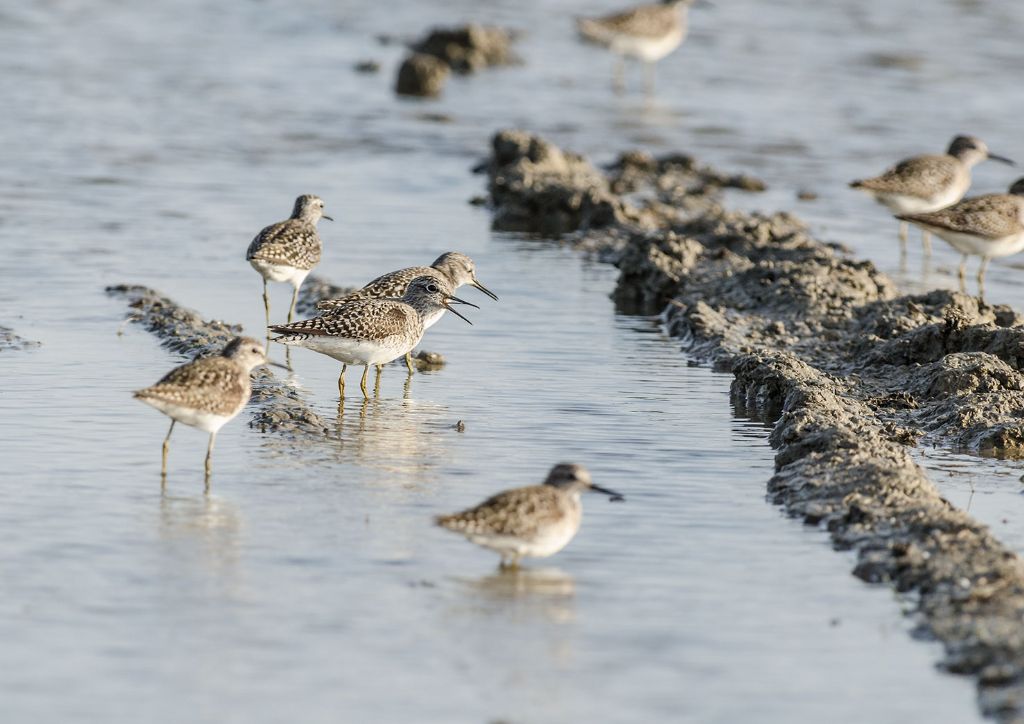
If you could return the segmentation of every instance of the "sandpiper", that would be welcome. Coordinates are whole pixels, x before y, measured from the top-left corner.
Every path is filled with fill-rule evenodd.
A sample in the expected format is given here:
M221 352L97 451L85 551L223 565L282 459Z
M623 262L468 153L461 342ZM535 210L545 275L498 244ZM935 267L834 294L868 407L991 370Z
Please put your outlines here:
M966 291L965 277L967 258L971 255L982 257L977 277L980 298L984 296L984 276L990 259L1015 254L1024 250L1024 177L1014 183L1006 194L990 194L969 198L944 209L932 213L897 215L898 219L915 224L924 230L932 232L947 242L962 255L959 267L960 291Z
M439 279L449 285L453 291L466 284L476 288L494 300L498 300L497 296L483 285L476 277L475 263L467 255L457 252L446 252L437 258L429 267L421 266L405 268L378 277L356 291L341 298L322 300L315 306L321 310L329 310L356 300L391 298L401 298L412 279L422 276L431 276ZM439 321L445 310L439 309L434 313L424 319L424 332ZM406 353L405 358L408 371L413 372L411 353Z
M922 155L903 160L877 177L850 182L850 186L867 192L897 216L935 212L961 200L971 184L971 168L985 158L1013 165L1010 159L990 153L985 143L977 138L963 135L954 137L945 155ZM901 260L905 260L908 231L907 223L901 219L899 229L901 248ZM927 230L922 235L925 255L930 255L930 240Z
M211 472L211 458L217 433L222 426L236 416L248 402L251 394L250 372L254 368L267 362L262 342L248 337L236 337L230 341L219 355L201 358L175 368L154 385L134 392L134 397L159 410L173 419L163 444L161 475L166 477L169 442L175 423L179 422L198 428L210 434L204 469L208 480Z
M605 494L615 501L624 500L622 495L593 483L590 474L583 466L563 463L552 468L543 484L513 489L498 493L477 506L458 513L435 517L436 524L449 530L463 534L471 542L500 553L502 567L516 567L521 557L549 557L564 548L576 534L580 526L582 512L580 494L584 489Z
M449 284L435 276L418 276L409 283L405 293L398 299L360 299L339 305L314 318L285 325L271 326L269 330L280 335L272 340L283 344L304 347L339 360L343 365L338 381L339 395L344 398L344 375L348 364L365 366L360 385L365 399L369 399L366 386L366 379L370 365L384 365L406 354L418 344L424 333L426 319L448 310L468 323L468 319L448 305L452 302L478 308L478 306L455 297Z
M264 228L252 241L247 249L246 260L263 276L263 296L268 327L270 323L270 304L267 286L267 281L292 283L293 294L287 322L292 322L297 301L298 291L309 272L321 261L322 243L317 230L317 222L321 219L334 220L324 213L324 202L318 196L306 194L297 198L290 218Z
M662 3L644 4L615 14L594 18L577 18L578 31L584 39L607 47L617 55L614 73L614 87L621 92L624 86L624 57L631 57L646 63L646 88L649 93L653 91L655 63L672 52L684 41L688 29L687 10L694 0L667 0Z

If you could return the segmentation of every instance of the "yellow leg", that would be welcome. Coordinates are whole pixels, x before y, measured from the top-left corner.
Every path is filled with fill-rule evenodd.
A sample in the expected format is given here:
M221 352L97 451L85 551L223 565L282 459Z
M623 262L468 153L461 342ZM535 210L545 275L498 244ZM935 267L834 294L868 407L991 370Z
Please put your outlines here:
M374 397L379 397L380 391L380 385L383 367L383 365L376 365L376 372L374 390Z
M364 399L370 399L367 390L366 384L369 368L369 364L364 365L364 371L362 376L360 385L362 393L363 393Z
M172 419L169 430L162 445L162 459L161 476L166 478L167 472L167 464L169 449L169 442L175 423L176 422Z
M977 277L979 293L979 299L983 301L984 299L984 279L989 259L988 257L983 257L981 263Z
M343 364L341 372L338 379L338 385L339 395L341 399L344 399L345 382L344 377L347 368L347 364Z
M215 444L216 432L210 434L210 437L205 462L205 478L208 484L212 469L212 455Z
M269 298L267 281L264 277L263 284L263 299L265 307L266 320L266 324L269 329L270 323L270 302ZM269 338L269 331L268 336Z
M925 260L930 259L932 252L931 233L927 231L922 231L922 240L924 256Z
M290 324L293 320L297 303L298 292L300 287L296 286L293 289L293 294L288 316L288 323Z
M966 293L966 285L965 278L966 274L967 254L962 255L962 256L958 271L959 287L961 292Z
M651 62L646 63L645 76L645 91L648 96L653 96L655 83L655 64Z
M906 268L907 252L907 245L909 230L909 226L908 222L900 221L899 224L900 254L900 264L901 270Z
M408 372L411 374L414 372L414 368L412 360L411 352L407 352L405 356L405 360Z

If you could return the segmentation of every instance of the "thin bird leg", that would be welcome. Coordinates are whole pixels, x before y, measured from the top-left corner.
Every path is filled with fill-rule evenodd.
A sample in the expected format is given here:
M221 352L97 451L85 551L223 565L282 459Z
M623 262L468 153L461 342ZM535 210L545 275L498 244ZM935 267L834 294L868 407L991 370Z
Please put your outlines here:
M299 287L297 285L293 289L293 294L288 316L288 323L290 324L293 320L297 302Z
M364 399L369 399L366 384L369 368L369 364L364 365L364 371L362 376L360 385L362 393L363 393Z
M922 240L924 255L925 260L930 259L932 252L931 233L927 231L922 231Z
M342 369L338 379L338 385L339 395L341 399L344 399L345 381L344 377L347 367L347 365L343 363Z
M208 483L212 470L212 453L214 449L216 436L216 432L212 432L210 436L205 462L205 477Z
M616 58L613 70L613 90L617 93L622 93L625 89L624 75L625 67L625 60L622 55L616 54Z
M382 375L383 366L384 365L380 364L376 366L376 371L374 389L374 396L379 398L381 377Z
M407 352L405 356L405 360L407 369L410 375L415 371L414 370L412 359L411 352Z
M654 92L655 78L655 64L651 62L646 63L645 78L645 91L648 96L652 96Z
M167 470L167 462L169 450L169 441L176 421L172 419L169 430L162 445L162 459L161 476L166 478Z
M266 278L263 278L263 299L265 306L266 320L266 324L269 329L270 323L270 303L268 291L268 286ZM269 330L268 332L268 340L269 338Z
M902 270L906 267L907 253L907 245L909 230L909 226L908 222L900 221L899 226L900 252L900 266Z
M977 277L979 293L979 299L983 301L984 297L984 279L989 259L988 257L983 257L979 269Z
M966 293L966 282L965 282L967 258L968 258L966 254L962 254L961 261L958 270L959 288L961 292Z

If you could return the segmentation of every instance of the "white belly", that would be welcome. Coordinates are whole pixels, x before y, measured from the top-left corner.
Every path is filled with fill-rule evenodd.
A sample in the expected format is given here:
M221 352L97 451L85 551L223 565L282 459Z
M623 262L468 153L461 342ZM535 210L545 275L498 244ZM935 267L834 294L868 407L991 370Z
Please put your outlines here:
M948 188L928 198L924 198L893 193L875 192L869 192L880 203L884 205L895 214L911 214L928 213L940 210L958 202L962 199L970 184L953 184Z
M641 38L620 34L614 35L610 41L610 47L615 52L649 62L655 62L666 56L677 48L685 38L685 30L678 28L660 38L653 39L649 38Z
M251 259L249 264L268 281L273 282L288 282L297 288L301 287L302 283L310 271L286 265L274 264L255 259Z
M220 415L199 411L164 401L150 398L139 398L144 402L159 410L176 421L199 429L209 433L216 433L226 423L238 414L240 408L230 415Z
M362 340L325 336L314 336L307 339L292 341L282 340L283 343L307 348L333 358L345 364L356 365L367 365L386 364L404 355L413 349L420 338L412 340L399 337L390 337L383 340Z
M575 535L579 528L579 517L566 516L556 524L547 526L530 541L513 537L481 534L466 536L471 542L495 551L504 556L532 557L537 558L549 557L563 549Z
M1024 250L1024 234L1012 235L998 239L985 239L957 232L932 228L931 231L947 242L955 249L963 254L974 255L992 258L1009 256Z

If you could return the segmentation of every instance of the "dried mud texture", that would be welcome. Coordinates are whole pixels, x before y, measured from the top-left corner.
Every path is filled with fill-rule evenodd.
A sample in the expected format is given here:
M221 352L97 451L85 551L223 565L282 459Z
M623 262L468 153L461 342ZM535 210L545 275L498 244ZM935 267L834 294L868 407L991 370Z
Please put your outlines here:
M514 64L520 62L512 50L513 35L505 29L475 24L469 24L464 26L449 28L434 28L422 39L414 44L412 49L418 53L434 57L442 61L457 73L466 74L476 72L487 67Z
M690 156L674 155L657 158L643 152L625 153L605 171L601 171L580 155L565 151L537 136L519 130L505 130L493 135L491 157L477 169L487 173L489 181L489 200L494 212L492 226L495 230L528 232L554 236L574 231L621 228L659 229L673 222L703 214L713 207L721 188L737 188L752 191L764 190L764 183L750 176L725 174L697 164Z
M694 164L646 160L629 153L604 177L585 161L528 134L503 132L497 135L488 168L497 227L503 218L517 219L516 229L575 231L571 241L619 265L616 303L628 312L661 313L667 327L692 355L734 375L733 402L775 424L769 441L777 450L775 475L768 483L770 498L794 516L827 529L837 547L856 552L855 576L911 595L920 632L943 642L947 670L976 677L982 712L1003 722L1024 722L1024 570L1019 559L979 523L944 500L911 457L908 446L921 440L992 455L1024 457L1024 327L1015 311L944 289L905 297L873 265L813 239L798 219L786 214L760 215L724 211L715 195L733 176L702 184L703 173L684 186ZM634 199L637 189L654 190L653 200L638 208Z
M19 336L10 328L0 325L0 351L19 351L40 346L39 342L28 340Z
M407 57L400 66L396 82L395 90L397 94L401 95L427 97L435 97L440 95L450 73L450 67L442 61L432 56L419 53L414 53Z
M160 339L162 346L172 351L194 358L219 353L231 338L243 332L241 326L228 324L217 320L204 320L197 312L180 306L170 299L147 287L134 285L119 285L106 288L108 294L125 300L131 310L127 320L141 325ZM259 368L253 372L253 392L250 405L255 405L249 427L282 434L298 439L329 439L332 433L328 423L309 407L297 392L264 368Z
M401 95L432 97L440 95L450 73L469 74L491 66L507 65L520 62L512 51L513 34L501 28L471 24L463 26L450 28L435 28L420 40L411 45L411 52L400 66L396 84L396 92Z

